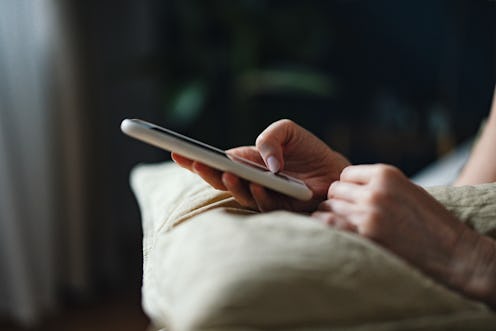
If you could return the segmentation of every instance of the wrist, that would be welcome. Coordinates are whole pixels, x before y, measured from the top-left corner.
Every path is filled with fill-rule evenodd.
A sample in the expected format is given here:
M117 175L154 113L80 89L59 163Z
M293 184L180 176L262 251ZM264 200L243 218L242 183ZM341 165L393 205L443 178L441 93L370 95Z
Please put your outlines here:
M457 289L470 298L484 302L492 307L496 307L496 242L490 238L479 234L471 229L467 228L459 239L457 246L455 248L451 265L451 277L448 285L452 286Z
M474 270L470 278L466 288L467 294L490 305L492 308L496 307L496 242L492 239L485 236L479 235L477 254L478 256L478 261Z

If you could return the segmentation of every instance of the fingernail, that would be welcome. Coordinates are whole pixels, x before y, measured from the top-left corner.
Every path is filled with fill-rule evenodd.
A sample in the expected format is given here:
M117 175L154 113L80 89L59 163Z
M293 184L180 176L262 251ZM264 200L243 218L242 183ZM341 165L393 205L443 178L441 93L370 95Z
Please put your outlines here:
M276 173L279 171L280 165L279 161L273 156L269 156L269 157L267 160L267 164L269 169L272 173Z

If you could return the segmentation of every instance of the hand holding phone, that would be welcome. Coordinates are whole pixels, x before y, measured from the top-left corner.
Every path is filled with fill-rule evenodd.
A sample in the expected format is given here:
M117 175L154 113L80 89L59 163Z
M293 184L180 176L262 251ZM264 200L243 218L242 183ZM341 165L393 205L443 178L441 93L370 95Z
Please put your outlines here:
M215 188L228 190L240 204L262 211L281 209L303 212L313 212L322 201L326 199L329 186L333 181L338 180L341 172L350 163L345 157L329 148L326 144L310 132L290 120L280 120L268 126L258 137L255 146L243 146L225 152L209 146L215 150L214 154L219 153L227 153L228 159L234 156L249 160L256 163L255 167L265 164L270 164L270 159L275 158L283 172L286 179L291 178L297 183L302 183L311 192L304 193L312 198L294 196L270 186L263 181L258 184L258 182L239 175L232 171L225 171L214 165L208 164L194 155L188 155L174 148L157 145L162 148L173 152L173 157L176 162L183 167L193 171ZM156 145L156 137L143 139L143 132L131 134L130 131L137 131L127 125L134 122L124 121L122 125L123 131L134 136L138 133L141 137L135 137ZM152 124L136 120L135 124L140 123L150 131ZM169 130L154 126L156 131L164 130L170 132ZM185 138L190 141L192 139L179 135L180 140ZM262 166L263 172L267 173L266 167ZM269 173L264 176L275 177Z
M135 138L169 151L177 153L192 160L196 160L217 170L234 174L248 181L253 182L273 190L300 200L308 200L312 198L313 192L301 181L281 173L272 173L263 166L247 159L245 159L234 154L229 154L222 150L185 136L178 133L138 119L127 119L122 122L121 127L123 132Z

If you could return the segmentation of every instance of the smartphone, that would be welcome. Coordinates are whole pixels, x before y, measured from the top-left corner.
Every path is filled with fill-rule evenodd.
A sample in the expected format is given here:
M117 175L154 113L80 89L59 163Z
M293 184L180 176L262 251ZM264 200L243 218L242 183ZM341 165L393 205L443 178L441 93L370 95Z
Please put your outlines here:
M139 119L124 119L121 124L121 130L126 134L132 137L165 150L176 153L188 158L199 162L221 171L232 173L248 181L253 182L272 190L300 200L310 200L313 195L312 191L301 181L297 179L281 173L272 173L265 167L259 164L243 158L230 154L223 150L216 148L173 131Z

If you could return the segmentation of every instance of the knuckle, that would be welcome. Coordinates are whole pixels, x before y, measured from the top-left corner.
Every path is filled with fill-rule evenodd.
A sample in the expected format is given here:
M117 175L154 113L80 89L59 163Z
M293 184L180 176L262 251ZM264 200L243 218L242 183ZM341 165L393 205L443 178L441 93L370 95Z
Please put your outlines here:
M372 238L373 238L377 237L380 232L382 227L383 219L382 214L376 209L372 209L366 215L362 224L362 234L367 237Z
M365 203L370 204L374 204L377 202L378 198L378 194L376 190L375 190L369 189L371 190L366 190L363 194L363 198Z
M295 124L295 122L290 119L282 119L277 121L276 120L275 125L282 126L294 126Z
M259 135L255 141L256 147L260 147L267 143L270 143L270 140L274 137L274 133L292 131L297 125L295 122L289 119L281 119L271 124Z
M334 194L336 193L337 187L339 184L339 182L337 181L335 181L331 183L328 190L328 197L330 197Z
M347 166L343 169L342 170L340 174L340 180L346 180L347 177L350 170L353 166L349 165L350 166Z
M374 206L381 205L385 203L389 198L390 193L388 191L381 187L375 187L365 191L364 195L364 199L367 204Z
M401 171L397 168L393 166L384 164L379 164L377 168L377 178L379 181L387 183L393 181L402 176L402 175Z
M267 140L267 134L264 132L263 132L256 138L255 145L258 147L264 144Z
M335 221L335 216L332 214L329 213L324 216L323 216L322 220L325 224L330 225L332 225Z

